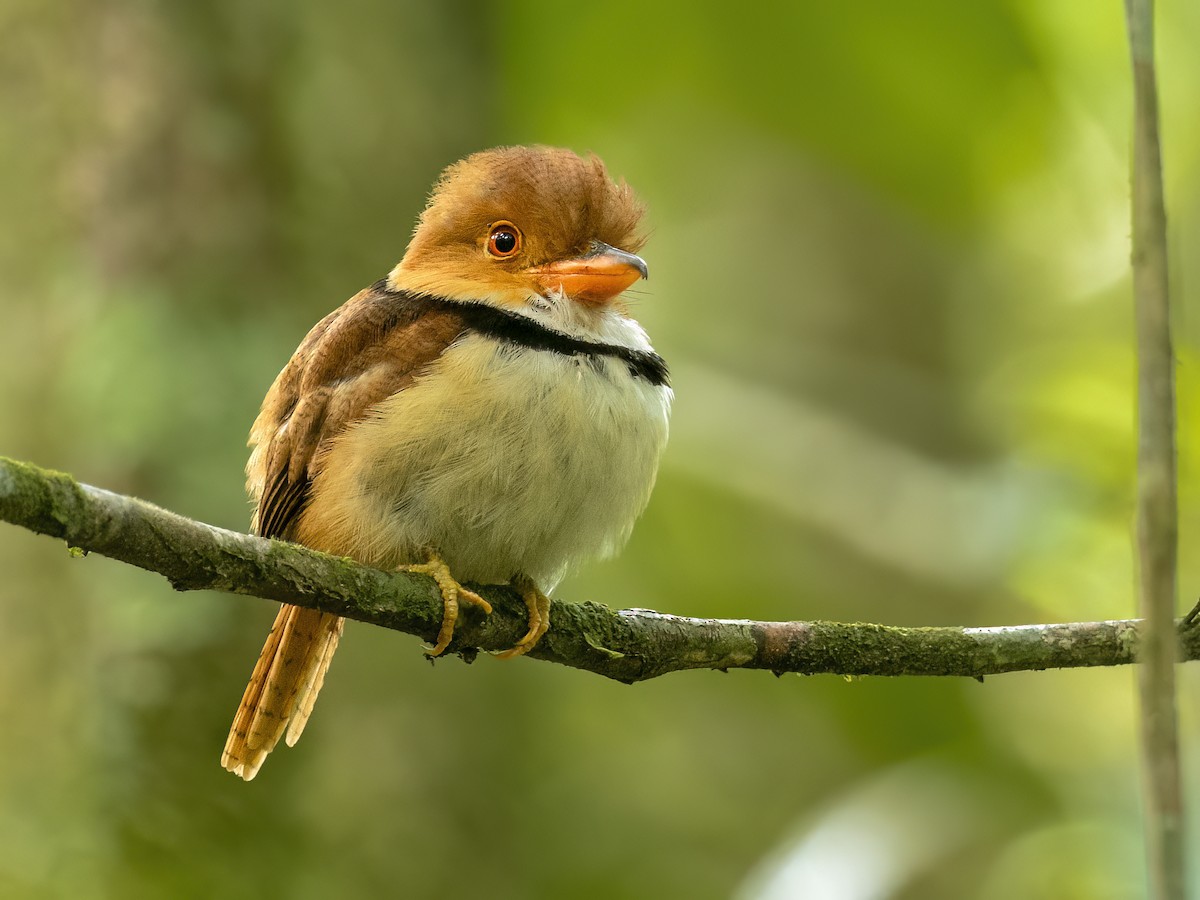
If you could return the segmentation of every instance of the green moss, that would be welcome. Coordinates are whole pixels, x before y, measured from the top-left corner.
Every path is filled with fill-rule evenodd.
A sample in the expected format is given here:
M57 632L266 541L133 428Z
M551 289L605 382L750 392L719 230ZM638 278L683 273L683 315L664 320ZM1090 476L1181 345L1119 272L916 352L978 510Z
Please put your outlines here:
M604 646L601 642L588 631L584 631L582 636L587 645L598 651L606 656L610 659L620 659L625 657L624 653Z
M647 611L615 611L600 603L555 603L552 607L553 628L534 655L629 683L684 669L749 667L806 674L971 676L1056 667L1124 664L1133 661L1139 641L1136 622L1094 623L983 629L897 627L872 623L769 623L699 620ZM0 518L67 541L70 555L78 559L93 550L164 575L179 589L209 588L296 602L427 638L436 630L442 612L436 584L426 576L382 572L296 545L219 532L136 500L85 488L67 474L0 457ZM509 587L476 586L496 609L490 617L465 609L455 645L497 650L509 646L525 629L524 603ZM1185 658L1200 657L1200 623L1180 630Z

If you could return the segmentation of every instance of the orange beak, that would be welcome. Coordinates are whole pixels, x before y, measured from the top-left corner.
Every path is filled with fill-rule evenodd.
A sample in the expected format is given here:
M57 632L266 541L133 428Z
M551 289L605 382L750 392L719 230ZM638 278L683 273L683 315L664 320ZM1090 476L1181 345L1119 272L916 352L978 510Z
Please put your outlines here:
M571 299L592 306L603 306L640 279L648 277L648 267L640 257L596 240L585 255L528 269L540 291L546 293L560 291Z

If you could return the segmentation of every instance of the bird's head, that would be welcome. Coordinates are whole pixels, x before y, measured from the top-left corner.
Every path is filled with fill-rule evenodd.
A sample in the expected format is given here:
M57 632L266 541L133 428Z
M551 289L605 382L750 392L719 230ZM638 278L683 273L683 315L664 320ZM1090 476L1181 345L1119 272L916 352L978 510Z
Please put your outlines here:
M583 158L568 150L545 147L505 147L477 153L447 168L436 184L404 258L388 277L392 288L451 299L518 308L542 297L562 296L586 308L602 309L640 278L648 277L646 265L635 253L644 241L636 231L644 209L627 185L610 179L602 162L594 156Z

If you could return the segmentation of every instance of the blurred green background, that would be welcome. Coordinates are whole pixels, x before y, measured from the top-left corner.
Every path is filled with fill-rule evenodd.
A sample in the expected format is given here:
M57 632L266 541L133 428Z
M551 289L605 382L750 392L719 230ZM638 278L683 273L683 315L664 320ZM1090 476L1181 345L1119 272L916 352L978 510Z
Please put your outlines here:
M501 143L542 142L595 151L649 203L651 280L634 309L675 371L677 415L655 498L624 555L570 577L556 595L703 616L985 625L1123 617L1132 614L1133 372L1127 201L1130 94L1121 4L1015 0L695 5L496 3L0 0L0 450L225 527L245 529L244 438L264 391L311 323L395 264L437 171L470 151ZM217 765L225 733L275 608L219 594L175 595L160 578L0 525L0 896L22 898L489 896L493 898L1132 898L1144 895L1132 671L1021 673L987 680L775 678L759 673L683 673L632 688L537 662L425 663L415 639L351 623L306 737L246 786ZM1180 363L1184 605L1198 592L1200 389L1195 285L1200 264L1200 7L1161 3L1159 52ZM1180 667L1193 857L1200 855L1200 666Z

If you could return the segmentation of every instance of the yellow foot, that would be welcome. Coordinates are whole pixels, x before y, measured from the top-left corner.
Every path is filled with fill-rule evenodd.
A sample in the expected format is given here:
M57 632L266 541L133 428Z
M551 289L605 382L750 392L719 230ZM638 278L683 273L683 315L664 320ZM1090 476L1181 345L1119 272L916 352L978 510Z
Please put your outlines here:
M436 657L446 649L452 640L461 600L469 602L482 608L489 615L492 611L492 606L483 597L461 585L452 575L445 561L436 552L431 552L426 563L400 566L398 570L429 575L437 582L443 599L444 611L443 619L436 643L425 652L430 657Z
M512 587L521 593L529 612L529 631L513 648L494 654L499 659L510 659L524 654L534 647L550 627L550 600L527 575L516 575L511 582Z

